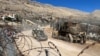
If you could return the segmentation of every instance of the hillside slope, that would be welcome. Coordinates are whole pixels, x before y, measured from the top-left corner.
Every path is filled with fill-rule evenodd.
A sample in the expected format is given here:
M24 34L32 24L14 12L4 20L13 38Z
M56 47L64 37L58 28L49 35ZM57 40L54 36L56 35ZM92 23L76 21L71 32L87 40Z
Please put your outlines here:
M20 16L25 19L31 19L32 20L34 17L38 17L39 18L39 17L46 17L46 19L48 19L48 17L52 16L52 17L59 17L59 18L69 18L71 15L72 19L76 19L77 20L83 21L84 20L86 22L86 21L88 22L88 20L90 20L90 16L91 18L94 18L94 15L96 14L97 16L95 16L95 17L97 17L95 20L97 19L98 20L99 17L97 17L98 16L100 15L100 13L97 13L97 14L96 13L92 13L92 17L90 13L84 12L75 9L65 8L64 7L56 7L48 4L43 4L35 1L30 1L30 0L0 0L0 14L2 15L2 14L5 14L5 13L15 13L15 14L19 14ZM94 21L94 19L92 19Z

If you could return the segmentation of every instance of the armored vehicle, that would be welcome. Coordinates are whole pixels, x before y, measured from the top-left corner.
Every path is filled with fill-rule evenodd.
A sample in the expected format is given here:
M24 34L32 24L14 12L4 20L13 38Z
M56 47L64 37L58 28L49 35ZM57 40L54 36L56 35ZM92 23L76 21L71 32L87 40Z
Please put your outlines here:
M83 31L82 30L80 24L75 22L67 22L69 21L62 19L64 20L59 20L55 21L52 25L53 28L52 37L57 39L61 39L66 41L78 43L82 43L82 44L86 42L86 33Z
M45 34L43 30L37 29L33 29L32 32L32 34L36 40L41 41L46 41L48 39L46 34Z

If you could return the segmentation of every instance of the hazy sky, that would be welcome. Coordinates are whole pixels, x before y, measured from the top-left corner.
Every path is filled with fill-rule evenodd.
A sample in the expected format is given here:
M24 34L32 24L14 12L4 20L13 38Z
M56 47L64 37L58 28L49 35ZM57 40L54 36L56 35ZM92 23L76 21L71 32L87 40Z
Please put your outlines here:
M42 3L51 4L55 6L59 6L71 8L81 10L82 11L91 12L97 9L100 10L100 0L37 0L37 1Z

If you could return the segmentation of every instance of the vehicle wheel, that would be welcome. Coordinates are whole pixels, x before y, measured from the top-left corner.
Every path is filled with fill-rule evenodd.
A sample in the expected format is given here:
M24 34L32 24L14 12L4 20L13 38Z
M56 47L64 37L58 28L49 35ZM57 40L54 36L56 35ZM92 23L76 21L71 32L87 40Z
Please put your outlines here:
M69 42L70 42L71 39L70 38L68 35L66 35L65 40Z
M85 37L82 36L80 39L80 43L82 44L86 43L86 41Z
M72 34L68 34L69 40L69 42L73 43L73 38Z
M52 32L52 38L57 38L57 34L54 32Z

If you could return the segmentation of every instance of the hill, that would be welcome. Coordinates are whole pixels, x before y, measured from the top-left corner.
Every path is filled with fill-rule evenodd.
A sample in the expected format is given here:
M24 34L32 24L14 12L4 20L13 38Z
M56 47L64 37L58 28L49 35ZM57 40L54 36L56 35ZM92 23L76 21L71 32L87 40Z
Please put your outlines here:
M0 14L3 15L1 14L12 13L19 14L22 18L27 19L33 20L37 18L38 20L40 18L41 20L41 17L46 19L47 20L51 17L57 18L55 17L63 18L67 18L67 20L70 16L72 18L70 19L78 20L82 22L90 22L91 19L91 22L95 20L96 21L97 20L98 21L100 17L99 18L100 13L98 13L98 10L94 11L93 13L89 13L77 10L78 9L73 9L61 7L56 7L52 5L39 3L39 2L27 0L0 0ZM98 23L100 22L95 22ZM94 18L96 19L93 19Z

